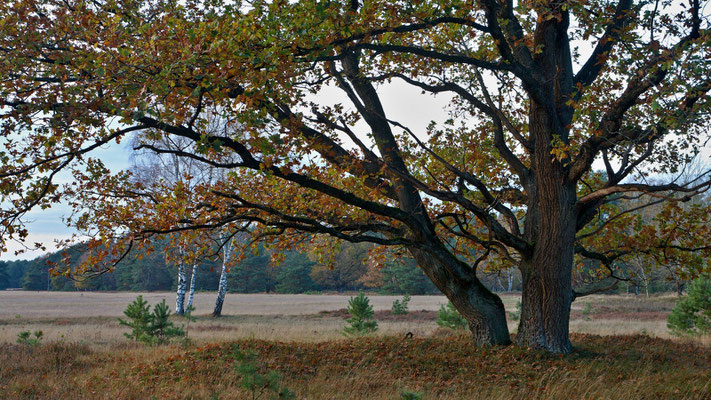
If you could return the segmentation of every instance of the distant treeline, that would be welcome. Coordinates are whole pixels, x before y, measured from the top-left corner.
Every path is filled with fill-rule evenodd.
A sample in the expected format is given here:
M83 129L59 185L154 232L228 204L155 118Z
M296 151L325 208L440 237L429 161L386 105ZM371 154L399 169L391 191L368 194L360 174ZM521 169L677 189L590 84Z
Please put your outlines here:
M345 244L335 256L334 262L330 266L316 263L310 255L287 250L284 260L275 266L268 251L261 247L254 253L248 252L245 258L230 268L228 275L228 291L235 293L300 293L316 291L351 291L364 289L396 294L438 294L438 290L411 259L392 261L380 269L368 264L369 245L357 245ZM76 245L63 251L49 254L32 260L0 261L0 289L21 288L28 290L81 291L160 291L175 290L177 283L177 265L166 263L163 249L156 244L156 251L146 255L131 254L115 266L114 270L91 278L70 279L63 276L53 276L49 271L52 264L76 266L87 254L83 245ZM200 291L217 291L222 260L208 260L199 264L195 287ZM192 266L187 267L188 272L192 272Z
M286 251L283 260L277 266L273 262L269 252L260 246L256 252L248 252L245 258L230 268L228 275L228 291L235 293L297 293L327 291L346 291L367 290L390 294L439 294L439 291L417 266L414 260L408 258L394 259L377 266L368 256L372 245L344 243L330 265L318 264L315 256L294 251ZM22 288L27 290L82 291L162 291L175 290L177 285L177 265L166 262L165 256L167 249L158 242L151 254L130 254L117 265L111 273L105 273L89 279L70 279L63 276L54 276L49 273L50 265L68 262L72 266L78 265L87 255L85 246L78 245L31 260L0 262L0 290L8 288ZM607 292L651 293L683 290L685 283L666 269L657 268L647 272L643 269L637 268L640 272L632 279ZM518 270L511 268L500 271L487 273L482 271L476 271L484 284L490 289L496 292L521 290L521 276ZM196 290L201 291L216 291L223 260L205 260L199 265L196 280ZM582 285L597 273L598 263L586 262L583 268L576 269L573 274L574 286ZM185 269L191 274L192 264Z

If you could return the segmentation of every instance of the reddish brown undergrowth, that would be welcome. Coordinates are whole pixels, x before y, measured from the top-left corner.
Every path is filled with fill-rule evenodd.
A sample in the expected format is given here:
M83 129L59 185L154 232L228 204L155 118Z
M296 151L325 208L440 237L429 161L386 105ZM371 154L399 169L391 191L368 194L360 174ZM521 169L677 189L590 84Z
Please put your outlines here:
M240 376L234 371L235 349L257 352L261 372L275 370L282 374L284 384L305 399L398 398L403 391L421 392L426 399L492 398L497 399L528 398L560 399L597 398L702 399L711 397L711 348L642 336L612 336L572 335L577 351L567 356L553 355L512 346L504 348L474 348L466 336L450 335L424 338L374 337L316 343L287 343L253 340L183 349L179 347L148 348L125 346L102 350L91 350L84 346L67 344L42 345L31 348L13 345L0 347L0 398L180 398L252 398L239 385Z

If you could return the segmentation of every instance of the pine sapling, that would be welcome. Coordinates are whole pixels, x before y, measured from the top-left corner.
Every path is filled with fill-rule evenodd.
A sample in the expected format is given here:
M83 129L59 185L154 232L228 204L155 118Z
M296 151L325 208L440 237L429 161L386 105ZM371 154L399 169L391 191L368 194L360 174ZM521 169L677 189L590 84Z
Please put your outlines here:
M155 344L163 344L168 342L173 338L181 336L185 336L185 330L181 327L177 327L169 320L170 310L164 299L162 302L155 305L154 307L150 325L151 335Z
M240 376L240 386L251 393L252 400L260 399L264 393L271 394L270 398L281 399L291 399L295 398L295 394L281 384L282 376L276 371L269 371L261 374L256 353L253 351L242 352L236 346L233 351L236 361L234 365L234 369Z
M467 327L467 322L455 308L451 302L448 302L446 306L442 305L438 313L436 323L440 326L447 328L454 329L463 329Z
M351 317L345 320L351 325L344 328L344 334L352 336L365 334L377 331L377 323L374 319L374 312L372 307L369 303L369 298L367 298L362 291L356 296L350 298L347 310L351 316Z
M667 325L672 334L682 336L687 335L694 336L711 334L711 279L705 278L700 278L691 282L686 296L679 300L672 311L667 320Z
M409 294L405 294L401 300L396 299L393 303L391 311L392 315L404 315L409 312L408 305L411 298Z
M147 344L163 344L168 342L173 338L186 335L182 327L175 327L173 323L169 321L170 311L164 300L153 307L153 313L149 312L150 307L147 302L139 295L133 302L128 305L124 313L129 320L127 321L119 318L119 324L130 327L133 331L124 334L127 338Z
M149 330L151 319L150 307L140 294L134 301L127 306L123 313L129 320L127 321L119 318L120 325L127 326L133 330L129 333L123 333L128 338L137 341L145 342L150 337Z
M35 346L40 344L43 336L43 330L39 330L34 332L34 337L32 337L30 331L24 331L18 334L17 339L17 343L30 346Z

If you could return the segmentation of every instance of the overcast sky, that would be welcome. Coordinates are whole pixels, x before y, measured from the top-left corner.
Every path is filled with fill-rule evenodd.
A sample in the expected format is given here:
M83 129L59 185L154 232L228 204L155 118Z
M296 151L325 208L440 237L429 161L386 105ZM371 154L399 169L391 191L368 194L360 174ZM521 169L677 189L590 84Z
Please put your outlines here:
M26 244L31 245L37 242L45 244L49 252L56 251L55 240L67 239L76 231L66 226L62 221L62 216L68 216L71 210L69 207L60 205L44 210L37 208L28 213L24 219L29 232ZM91 156L102 160L112 173L128 168L130 164L129 159L131 150L128 146L129 141L125 140L119 144L113 143L109 146L105 146L93 152ZM8 243L8 251L0 254L0 261L6 261L20 259L32 259L42 255L41 251L28 251L16 257L15 252L23 247L19 244L11 241ZM70 174L66 174L57 179L58 184L71 178Z

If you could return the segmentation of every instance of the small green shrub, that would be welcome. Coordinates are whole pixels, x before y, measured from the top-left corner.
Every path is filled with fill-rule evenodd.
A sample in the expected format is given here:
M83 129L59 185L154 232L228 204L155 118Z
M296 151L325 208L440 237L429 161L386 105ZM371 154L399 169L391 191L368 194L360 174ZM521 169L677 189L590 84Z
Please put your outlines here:
M521 301L517 301L516 306L516 311L507 313L509 317L512 321L519 321L521 312Z
M236 361L234 365L234 369L241 377L240 386L251 393L252 400L260 399L262 395L269 394L272 399L292 399L296 397L288 388L281 386L282 376L276 371L269 371L265 373L260 373L255 351L242 352L236 345L233 350Z
M408 305L411 298L409 294L405 294L401 300L396 299L393 303L391 311L392 315L404 315L409 312Z
M186 336L183 327L175 327L173 323L169 321L170 311L164 300L154 306L153 313L149 312L150 307L147 302L139 295L133 302L129 304L123 314L130 320L127 321L119 318L120 325L131 327L132 331L124 334L127 338L147 344L163 344L169 342L172 338Z
M451 302L449 302L445 305L442 305L438 313L436 322L439 326L452 329L462 329L467 328L468 324L465 318L456 310Z
M39 330L40 331L34 331L34 337L32 337L30 331L24 331L18 334L17 339L17 343L30 346L35 346L41 343L43 336L43 331Z
M586 303L584 307L581 312L582 315L590 315L592 312L593 311L592 306L590 303Z
M123 334L128 338L136 341L140 341L148 335L151 318L150 307L140 294L136 299L127 306L123 313L130 320L126 321L120 318L119 319L119 324L131 328L131 332Z
M149 330L153 343L158 344L163 344L169 342L172 338L185 336L185 332L183 327L176 327L170 320L169 322L170 310L163 299L160 303L156 304L154 307Z
M424 397L423 393L407 391L402 391L400 395L400 399L403 400L422 400Z
M590 316L593 312L593 309L591 304L590 303L586 303L584 307L581 311L581 313L584 317L584 320L589 321L591 320Z
M344 328L344 334L353 336L365 334L373 332L377 330L377 323L374 319L374 312L372 307L369 303L369 298L367 298L362 291L356 296L350 298L347 310L351 316L346 321L351 325Z
M672 334L680 336L685 335L690 335L694 336L706 334L711 334L711 279L705 278L700 278L691 282L689 286L687 296L679 300L672 311L667 320L667 326L670 330Z

